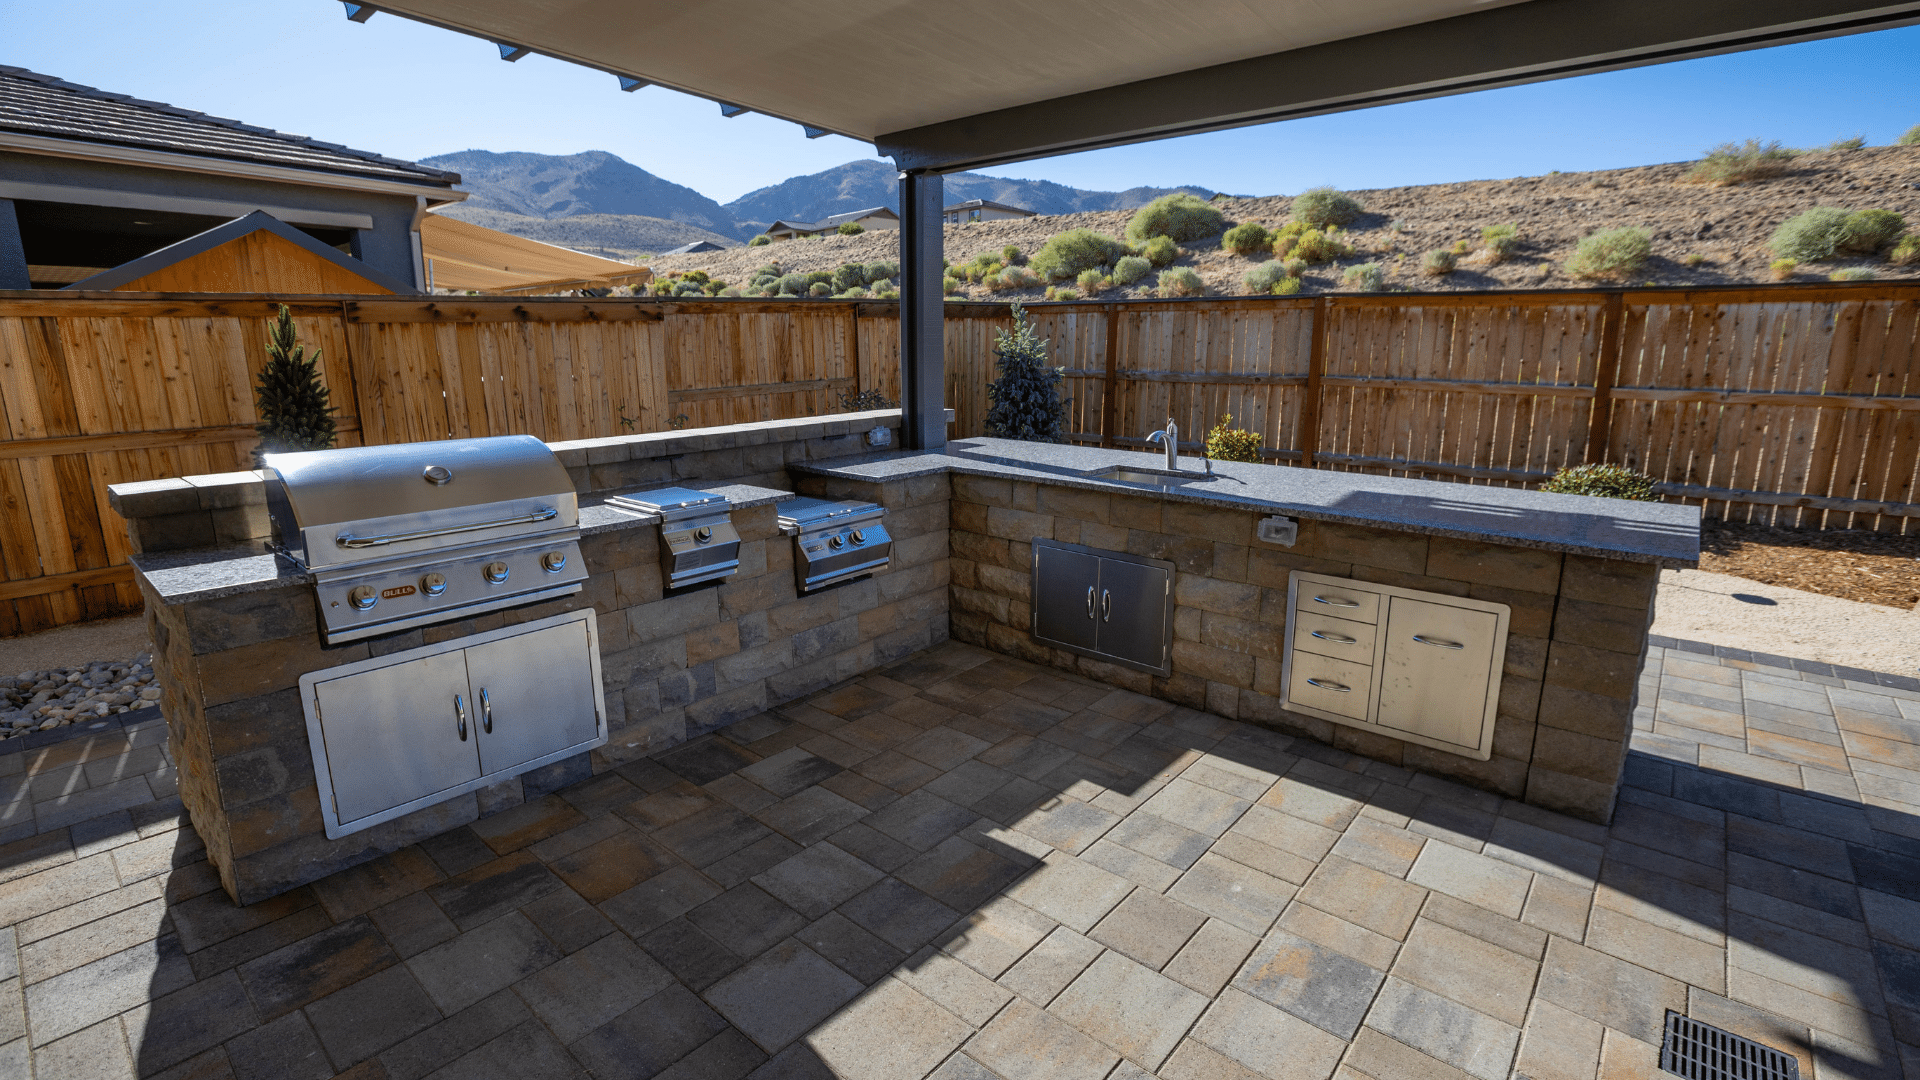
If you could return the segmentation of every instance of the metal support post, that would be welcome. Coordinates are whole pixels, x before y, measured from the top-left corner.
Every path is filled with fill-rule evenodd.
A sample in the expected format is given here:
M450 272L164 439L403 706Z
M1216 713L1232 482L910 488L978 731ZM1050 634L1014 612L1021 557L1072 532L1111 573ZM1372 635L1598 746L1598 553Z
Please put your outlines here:
M909 449L938 450L947 443L944 396L943 223L943 178L937 173L903 173L900 177L901 238L900 261L900 357L904 447Z

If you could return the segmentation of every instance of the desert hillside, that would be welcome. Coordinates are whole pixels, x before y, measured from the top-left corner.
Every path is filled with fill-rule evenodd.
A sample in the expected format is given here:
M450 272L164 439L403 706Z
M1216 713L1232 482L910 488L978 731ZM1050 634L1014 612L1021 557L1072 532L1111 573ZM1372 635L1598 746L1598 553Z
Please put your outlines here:
M1348 192L1367 210L1346 232L1355 254L1308 270L1301 281L1305 293L1339 291L1345 267L1375 261L1384 268L1388 290L1459 291L1584 287L1596 283L1572 278L1562 266L1580 239L1596 231L1632 225L1652 233L1652 257L1628 285L1707 286L1771 282L1769 238L1782 221L1813 207L1892 210L1920 231L1920 145L1812 153L1796 158L1777 176L1731 187L1685 182L1691 163ZM755 269L777 259L784 272L830 270L845 263L896 260L897 233L876 231L853 237L834 236L647 261L660 274L698 269L732 284L745 284ZM1011 244L1032 255L1055 233L1082 226L1120 237L1133 211L1079 213L945 227L946 257L956 265ZM1482 227L1510 223L1519 227L1520 243L1514 258L1490 266L1468 253L1450 275L1429 277L1420 270L1424 253L1465 241L1477 246ZM1194 268L1213 295L1250 293L1241 278L1255 261L1222 252L1217 236L1184 244L1175 265ZM1881 279L1920 279L1920 264L1890 266L1882 259L1844 258L1802 265L1793 280L1823 280L1836 269L1867 266ZM1255 221L1271 227L1288 222L1289 197L1218 199L1229 223ZM968 299L1039 299L1041 289L993 293L974 283L962 289ZM1107 290L1102 299L1153 296L1154 274L1135 285Z

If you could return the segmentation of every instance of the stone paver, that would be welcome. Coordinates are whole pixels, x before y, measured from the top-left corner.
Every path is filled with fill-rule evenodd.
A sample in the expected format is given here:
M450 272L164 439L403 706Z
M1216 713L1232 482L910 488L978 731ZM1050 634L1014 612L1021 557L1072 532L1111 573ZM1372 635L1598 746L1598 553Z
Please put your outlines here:
M12 813L0 830L0 1075L384 1078L510 1076L1175 1080L1610 1080L1653 1076L1665 1010L1680 1010L1799 1055L1805 1080L1920 1075L1920 696L1842 672L1656 647L1646 660L1635 740L1613 825L1596 827L1419 774L951 643L838 687L244 910L228 903L180 811L159 727L42 756L46 766L8 772Z

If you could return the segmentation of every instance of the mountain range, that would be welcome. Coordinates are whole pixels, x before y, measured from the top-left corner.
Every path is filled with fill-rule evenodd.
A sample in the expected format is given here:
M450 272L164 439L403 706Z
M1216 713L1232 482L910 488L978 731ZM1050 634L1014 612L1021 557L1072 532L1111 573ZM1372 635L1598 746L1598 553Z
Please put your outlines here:
M547 242L616 257L653 253L701 239L731 247L743 243L776 219L808 221L880 205L898 210L897 173L891 165L875 159L859 160L755 190L727 204L719 203L690 188L669 182L604 150L565 155L469 150L423 159L422 164L459 172L470 198L441 212L481 225ZM1049 181L1002 178L959 172L944 178L947 203L985 199L1049 214L1134 208L1172 191L1212 197L1211 189L1138 187L1118 192L1079 189Z

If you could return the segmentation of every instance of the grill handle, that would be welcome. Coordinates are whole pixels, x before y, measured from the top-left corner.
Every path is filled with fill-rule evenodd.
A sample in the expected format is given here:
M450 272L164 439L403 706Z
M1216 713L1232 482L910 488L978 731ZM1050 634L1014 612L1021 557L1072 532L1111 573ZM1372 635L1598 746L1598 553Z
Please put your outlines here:
M335 538L339 546L357 549L432 538L503 526L535 523L550 520L558 516L557 508L543 507L529 514L457 526L444 527L414 532L371 536L358 536L342 533Z

